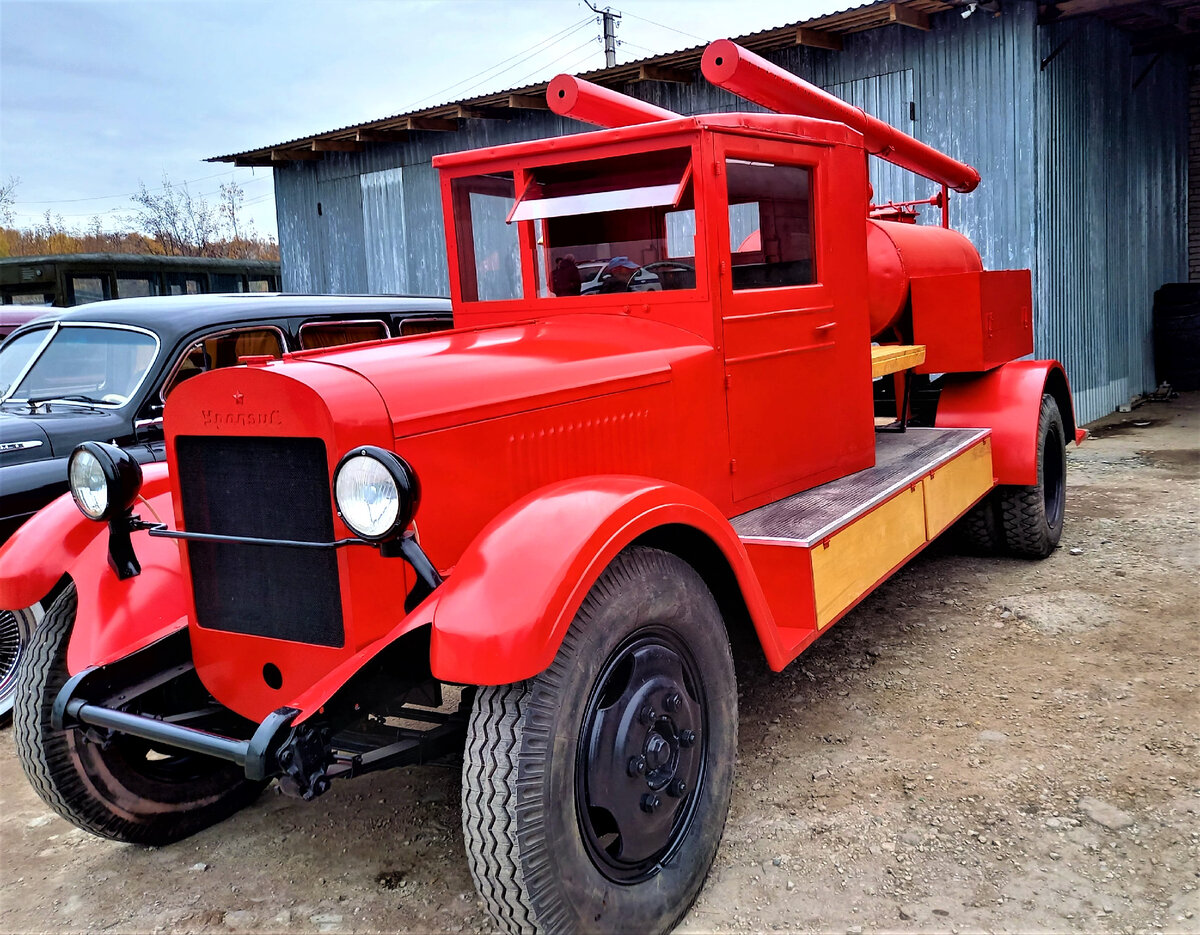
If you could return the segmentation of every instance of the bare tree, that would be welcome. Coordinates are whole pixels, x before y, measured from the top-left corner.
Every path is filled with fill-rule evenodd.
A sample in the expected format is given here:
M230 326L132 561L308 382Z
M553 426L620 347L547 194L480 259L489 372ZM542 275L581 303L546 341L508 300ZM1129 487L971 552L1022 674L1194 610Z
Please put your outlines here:
M167 255L210 256L218 252L215 244L221 233L220 215L209 206L206 199L193 197L185 184L176 187L164 174L162 187L157 194L147 189L143 181L138 191L131 199L137 207L135 214L126 220L155 240Z
M219 211L231 233L231 240L236 242L240 239L239 218L244 200L244 192L234 179L229 182L220 185L220 197Z
M19 177L11 176L6 183L0 184L0 226L10 227L14 224L15 218L14 208L15 200L15 192L20 182Z

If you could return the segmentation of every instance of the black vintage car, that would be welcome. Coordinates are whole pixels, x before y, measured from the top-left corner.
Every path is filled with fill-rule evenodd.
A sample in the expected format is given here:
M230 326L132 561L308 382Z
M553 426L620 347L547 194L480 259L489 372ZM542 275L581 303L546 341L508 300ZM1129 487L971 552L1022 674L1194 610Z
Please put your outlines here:
M176 385L205 370L236 365L241 358L348 344L445 329L451 326L450 300L430 297L326 296L274 294L208 294L126 299L93 303L34 320L14 331L0 348L0 544L28 517L67 489L67 458L78 443L90 440L112 442L131 450L142 463L164 458L162 414L165 399ZM38 608L0 610L0 722L9 716L16 672L26 632L36 623Z

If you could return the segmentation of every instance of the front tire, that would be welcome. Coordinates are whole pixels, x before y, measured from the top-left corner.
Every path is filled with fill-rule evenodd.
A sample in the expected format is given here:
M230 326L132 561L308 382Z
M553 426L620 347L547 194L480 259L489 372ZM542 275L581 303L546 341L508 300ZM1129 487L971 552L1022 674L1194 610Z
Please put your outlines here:
M736 680L724 624L716 601L698 573L678 556L645 547L623 552L594 584L548 670L522 683L479 689L469 727L463 770L463 821L470 869L483 898L499 926L507 932L666 932L679 922L697 896L717 850L729 807L736 750L737 712Z
M66 653L77 610L76 588L71 584L59 595L33 633L20 668L14 708L14 731L17 754L28 779L43 800L60 815L83 829L105 838L146 845L160 845L179 840L226 818L255 799L266 784L246 780L242 768L224 761L168 748L159 750L139 739L117 734L100 743L100 738L86 738L82 729L55 730L50 721L52 704L67 678Z

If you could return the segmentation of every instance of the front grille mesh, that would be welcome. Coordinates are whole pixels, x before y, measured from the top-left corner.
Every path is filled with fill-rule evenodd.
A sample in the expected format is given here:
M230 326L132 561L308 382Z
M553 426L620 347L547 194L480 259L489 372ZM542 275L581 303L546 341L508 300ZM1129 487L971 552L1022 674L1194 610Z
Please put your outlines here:
M280 437L271 438L182 436L175 441L184 523L187 531L249 537L329 542L334 538L326 450L321 439ZM345 642L336 551L189 541L187 546L198 625L203 628L329 646L340 646Z

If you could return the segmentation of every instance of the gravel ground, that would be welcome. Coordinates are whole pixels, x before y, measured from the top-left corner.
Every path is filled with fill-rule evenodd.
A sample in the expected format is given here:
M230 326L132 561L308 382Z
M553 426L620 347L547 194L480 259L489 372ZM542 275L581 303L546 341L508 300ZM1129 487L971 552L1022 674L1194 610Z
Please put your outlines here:
M783 673L773 674L752 658L741 664L740 761L731 814L713 872L681 931L966 932L1200 932L1200 706L1197 702L1200 430L1200 393L1101 420L1086 446L1070 452L1067 524L1061 547L1043 563L961 557L938 543L885 585ZM268 792L257 804L224 824L171 847L144 849L95 839L54 816L35 796L19 769L8 730L0 735L1 931L485 932L491 927L470 879L461 842L458 773L427 766L343 783L312 804Z

